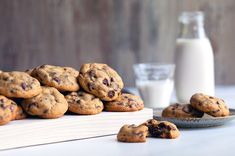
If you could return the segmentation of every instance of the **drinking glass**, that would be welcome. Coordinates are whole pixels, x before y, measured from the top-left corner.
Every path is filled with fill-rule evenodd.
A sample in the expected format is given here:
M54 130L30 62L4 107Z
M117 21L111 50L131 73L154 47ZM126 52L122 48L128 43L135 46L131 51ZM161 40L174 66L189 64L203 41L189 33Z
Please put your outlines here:
M148 63L140 63L142 64L137 64L133 65L133 67L135 75L136 85L141 96L144 101L146 107L153 108L162 108L167 107L170 103L170 101L174 86L174 75L175 65L173 64L168 64Z

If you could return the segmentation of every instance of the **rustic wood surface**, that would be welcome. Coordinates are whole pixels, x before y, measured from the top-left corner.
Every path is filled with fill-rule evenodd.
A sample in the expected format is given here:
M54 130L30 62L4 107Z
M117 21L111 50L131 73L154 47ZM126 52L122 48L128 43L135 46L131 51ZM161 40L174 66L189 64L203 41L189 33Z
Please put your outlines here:
M57 0L0 0L0 70L22 70L42 64L51 64L71 66L77 68L83 63L88 62L103 62L108 64L119 71L123 78L127 86L134 85L134 78L132 68L132 64L140 62L174 62L174 45L178 30L177 18L181 11L200 10L205 11L206 15L206 27L207 33L212 41L215 55L216 81L217 84L235 84L235 71L233 68L235 65L234 57L235 59L235 1L233 0L161 0Z

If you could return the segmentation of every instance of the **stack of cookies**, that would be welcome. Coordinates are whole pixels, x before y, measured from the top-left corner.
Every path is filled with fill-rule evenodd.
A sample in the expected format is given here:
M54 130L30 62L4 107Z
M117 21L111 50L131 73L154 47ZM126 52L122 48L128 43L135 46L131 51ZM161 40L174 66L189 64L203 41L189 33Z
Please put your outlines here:
M123 81L116 71L115 71L106 64L90 63L81 65L80 71L70 67L64 67L48 65L44 65L22 72L15 71L11 72L0 72L0 125L5 124L12 120L26 118L26 115L49 119L62 117L67 111L74 113L84 115L90 115L97 114L103 111L117 111L121 112L132 111L137 111L144 108L144 104L140 97L130 94L126 94L121 92L124 86Z
M205 113L211 116L216 117L221 117L228 116L229 114L229 110L224 101L225 100L223 100L219 98L207 95L201 93L197 93L193 95L190 100L190 104L179 104L177 103L169 106L163 110L162 115L163 117L178 118L201 118L204 114Z

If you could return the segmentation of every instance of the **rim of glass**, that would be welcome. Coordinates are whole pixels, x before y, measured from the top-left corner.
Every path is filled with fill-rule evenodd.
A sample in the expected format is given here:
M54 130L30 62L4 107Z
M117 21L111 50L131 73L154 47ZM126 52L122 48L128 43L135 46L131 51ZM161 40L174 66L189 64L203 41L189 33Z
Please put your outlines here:
M134 64L133 67L134 68L142 66L145 66L156 67L154 68L159 67L168 67L175 68L176 65L172 63L136 63L138 64Z

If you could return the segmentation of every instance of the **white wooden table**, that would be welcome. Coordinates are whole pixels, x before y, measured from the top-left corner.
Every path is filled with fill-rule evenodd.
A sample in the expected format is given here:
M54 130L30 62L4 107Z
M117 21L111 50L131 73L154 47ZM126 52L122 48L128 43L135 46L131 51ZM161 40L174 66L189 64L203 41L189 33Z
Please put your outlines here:
M141 155L146 156L180 156L184 155L197 156L201 155L226 156L235 156L235 121L233 121L223 126L211 128L197 129L181 129L181 136L177 139L173 140L161 139L157 139L149 138L146 143L120 143L116 141L116 135L97 138L67 142L37 146L4 151L0 152L0 156L23 156L28 155L32 156L53 155L81 155L89 155L116 156L114 155L123 156L129 156L133 155L137 156ZM235 87L216 87L216 95L224 99L228 104L230 108L235 108Z

